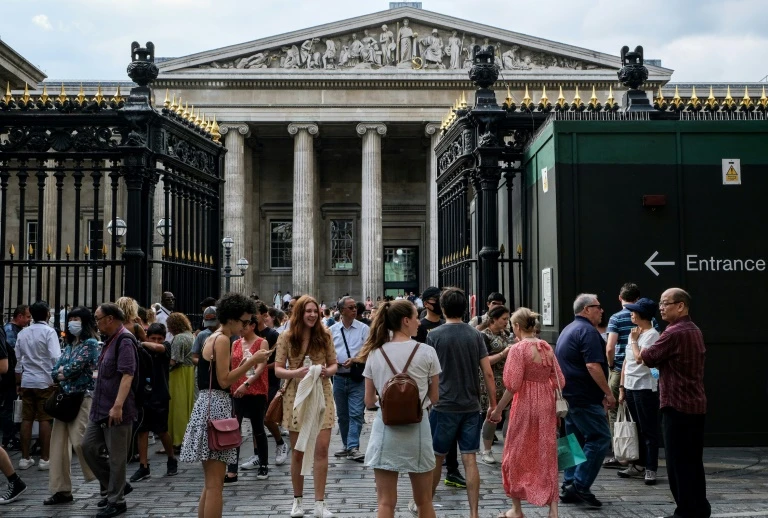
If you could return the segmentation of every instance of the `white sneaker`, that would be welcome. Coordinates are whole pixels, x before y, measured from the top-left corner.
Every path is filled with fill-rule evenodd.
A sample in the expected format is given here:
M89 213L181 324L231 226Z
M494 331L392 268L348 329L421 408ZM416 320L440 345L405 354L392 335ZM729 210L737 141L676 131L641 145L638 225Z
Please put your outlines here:
M291 518L304 518L304 512L302 504L302 498L300 497L298 498L294 498L292 507L291 514L290 513Z
M482 463L490 465L496 464L496 460L492 452L493 451L487 450L489 451L485 451L481 452L481 459L480 459Z
M275 465L284 465L287 459L288 449L287 443L284 442L282 445L277 445L276 448Z
M247 461L240 465L240 469L245 470L251 470L258 469L260 465L259 459L257 455L252 455Z
M18 466L20 470L25 470L35 465L35 461L34 458L26 459L23 458L19 460Z
M330 511L327 507L324 501L315 501L314 516L316 518L334 518L335 514Z
M289 435L289 431L281 426L280 425L279 429L281 433L281 436L286 437Z
M41 458L38 464L38 470L42 470L44 471L49 470L49 467L50 461L46 461Z
M408 509L411 513L413 517L418 517L418 509L416 504L414 500L410 500L407 507Z
M156 440L154 434L152 433L150 433L148 439L148 445L154 445L156 444Z

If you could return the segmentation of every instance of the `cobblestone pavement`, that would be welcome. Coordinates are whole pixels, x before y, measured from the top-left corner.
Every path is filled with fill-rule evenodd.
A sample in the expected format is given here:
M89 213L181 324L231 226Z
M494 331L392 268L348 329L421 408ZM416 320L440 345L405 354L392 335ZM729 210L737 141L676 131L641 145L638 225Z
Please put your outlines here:
M719 448L705 450L708 491L714 517L768 517L768 448ZM179 464L179 475L171 478L165 477L165 456L153 453L161 447L159 442L150 448L153 478L134 484L134 491L127 497L129 517L196 516L196 506L202 485L202 467L197 464ZM658 485L649 487L640 480L619 480L615 470L602 470L592 490L604 503L602 510L588 510L571 505L561 505L560 518L593 517L663 517L674 510L662 458ZM224 515L230 517L288 517L290 510L292 492L288 464L281 466L270 466L269 480L257 481L255 471L241 472L239 483L225 488ZM48 473L34 468L18 472L29 487L20 500L0 508L1 517L70 517L93 516L97 512L98 486L96 482L84 485L80 469L75 460L73 468L74 503L52 507L41 504L48 495ZM376 498L373 471L353 461L332 459L328 473L327 499L329 507L340 517L376 517ZM479 464L482 481L480 517L495 517L510 505L501 485L500 465L490 466ZM466 491L440 486L435 500L438 518L468 517ZM410 496L408 477L401 477L397 518L411 517L406 507ZM527 517L547 517L547 509L525 506L524 511ZM340 437L334 433L330 451L340 448ZM249 440L243 447L243 457L247 458L253 451ZM304 494L312 496L312 480L308 476ZM494 445L497 459L501 458L501 444ZM311 516L311 496L306 503L307 516ZM369 425L365 425L362 443L366 444ZM11 457L16 467L20 454L14 451ZM128 477L137 468L138 464L129 464ZM274 442L270 439L270 462L273 458Z

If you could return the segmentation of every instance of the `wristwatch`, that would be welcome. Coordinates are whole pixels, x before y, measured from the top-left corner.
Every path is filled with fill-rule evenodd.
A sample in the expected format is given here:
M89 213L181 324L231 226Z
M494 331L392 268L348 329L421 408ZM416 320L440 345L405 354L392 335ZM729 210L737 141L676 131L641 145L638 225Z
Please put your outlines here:
M244 384L247 387L251 386L250 385L249 381L245 381Z

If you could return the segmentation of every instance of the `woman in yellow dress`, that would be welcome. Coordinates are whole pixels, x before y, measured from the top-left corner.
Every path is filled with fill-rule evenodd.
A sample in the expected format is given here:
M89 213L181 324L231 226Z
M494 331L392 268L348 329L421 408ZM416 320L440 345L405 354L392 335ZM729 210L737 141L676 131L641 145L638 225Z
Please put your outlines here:
M191 352L194 341L191 324L185 315L179 312L173 312L168 317L166 323L169 332L174 335L171 345L171 354L169 380L169 389L171 398L168 421L168 430L175 449L180 448L194 404L194 366Z

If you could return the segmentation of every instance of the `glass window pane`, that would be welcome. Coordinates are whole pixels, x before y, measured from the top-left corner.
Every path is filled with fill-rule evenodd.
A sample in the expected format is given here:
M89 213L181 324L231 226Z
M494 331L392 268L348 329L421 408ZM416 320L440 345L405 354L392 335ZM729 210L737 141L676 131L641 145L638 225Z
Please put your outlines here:
M353 237L354 233L353 220L349 219L340 219L336 220L331 220L331 268L334 270L353 270L353 252L354 248Z
M272 269L288 269L292 268L292 220L274 220L270 222L270 265Z
M103 258L102 249L104 244L103 239L103 235L104 229L103 224L103 220L88 220L88 246L90 250L89 259L95 260L99 260Z
M387 247L384 251L385 282L415 282L417 278L416 252L416 248L412 247L407 247L393 248Z

